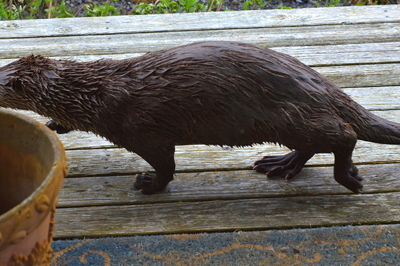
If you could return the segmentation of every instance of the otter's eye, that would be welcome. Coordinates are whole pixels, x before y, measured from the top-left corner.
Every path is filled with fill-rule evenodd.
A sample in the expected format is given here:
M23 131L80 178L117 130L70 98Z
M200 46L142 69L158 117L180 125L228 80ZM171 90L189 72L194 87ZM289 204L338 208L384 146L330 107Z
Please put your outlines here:
M22 81L21 83L20 79L16 78L17 79L12 79L10 82L10 86L16 91L22 90L23 88Z

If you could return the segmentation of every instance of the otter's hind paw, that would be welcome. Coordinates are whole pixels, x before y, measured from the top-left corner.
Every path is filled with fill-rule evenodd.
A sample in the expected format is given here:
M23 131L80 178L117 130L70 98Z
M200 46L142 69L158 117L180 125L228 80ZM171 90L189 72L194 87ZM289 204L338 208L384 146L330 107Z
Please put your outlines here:
M301 153L298 151L294 151L285 155L279 156L268 156L264 157L260 160L256 161L253 168L258 172L265 173L269 176L278 176L283 177L286 179L291 179L300 172L304 165L314 154L309 154Z
M156 181L157 179L157 174L144 173L142 174L138 174L134 183L134 187L139 190L140 190L141 193L148 195L156 193L161 191L164 190L165 186L159 186Z

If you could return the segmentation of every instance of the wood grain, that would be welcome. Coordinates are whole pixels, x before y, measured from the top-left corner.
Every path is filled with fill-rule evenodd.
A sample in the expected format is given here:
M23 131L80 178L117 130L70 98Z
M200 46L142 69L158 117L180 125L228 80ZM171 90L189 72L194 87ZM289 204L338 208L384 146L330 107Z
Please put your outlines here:
M311 26L348 24L353 25L369 23L380 24L391 22L400 22L400 8L395 5L384 6L344 7L331 8L280 10L261 10L234 12L218 12L171 14L138 16L126 16L94 17L67 19L37 20L0 21L0 38L21 38L86 35L105 35L127 33L145 33L183 31L208 31L218 29L237 29Z
M254 161L266 155L280 155L288 153L289 150L272 145L265 144L244 148L232 148L222 149L217 146L194 145L186 146L177 146L175 155L176 167L176 172L199 171L218 171L250 169ZM109 149L71 150L67 150L68 167L69 177L130 174L135 174L154 170L143 160L137 155L118 148L111 148ZM359 164L366 163L381 163L385 162L396 163L400 163L399 147L395 145L386 145L369 143L360 141L354 152L353 158L354 162ZM316 154L306 165L333 165L333 155L329 154Z
M94 35L36 38L14 38L1 40L0 53L2 58L19 58L33 53L45 56L80 56L101 54L106 55L132 53L142 53L164 49L199 41L213 41L220 40L244 42L267 47L308 46L354 44L393 42L398 42L400 33L400 22L392 23L372 24L368 26L363 24L347 24L315 26L270 28L236 29L224 29L201 31L175 31L163 32L108 35Z
M88 237L111 236L131 235L135 234L180 233L212 231L259 230L282 228L328 226L350 224L354 225L363 224L400 222L400 210L397 205L400 200L400 192L388 193L351 195L328 195L304 197L259 198L255 199L222 200L191 202L181 202L158 204L130 205L70 208L60 208L56 213L57 226L55 232L55 238Z
M352 193L333 180L333 167L305 167L300 174L293 179L287 180L280 178L269 178L265 175L251 170L231 171L213 171L207 172L181 173L176 174L174 181L169 184L166 190L162 193L150 196L143 195L132 187L136 175L84 177L67 178L61 192L58 207L71 207L124 205L177 202L187 202L211 200L219 200L257 198L289 197L294 196L311 196L317 194L350 194ZM385 193L400 190L400 164L380 164L378 165L359 165L360 174L365 178L363 193Z
M400 42L378 42L376 43L350 44L336 45L300 46L269 47L275 50L293 56L309 66L325 66L338 65L361 64L384 63L395 63L400 61ZM105 58L120 59L125 59L142 55L145 53L125 53L103 54L102 53L90 55L50 56L55 59L64 59L82 61L91 61ZM0 66L10 63L16 59L0 59Z

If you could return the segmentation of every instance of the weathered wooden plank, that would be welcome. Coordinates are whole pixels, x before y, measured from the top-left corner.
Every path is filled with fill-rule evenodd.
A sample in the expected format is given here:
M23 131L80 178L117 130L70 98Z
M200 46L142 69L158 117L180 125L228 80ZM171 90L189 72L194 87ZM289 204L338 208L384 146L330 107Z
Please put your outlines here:
M107 35L111 34L176 31L203 31L219 29L262 28L284 27L291 26L306 26L350 24L400 22L400 10L397 5L385 6L343 7L330 8L281 10L266 10L231 12L219 12L154 15L138 16L123 16L100 18L84 18L41 20L0 21L0 38L44 37L78 35Z
M343 90L353 98L357 102L369 110L391 110L395 109L400 110L400 86L392 86L390 87L375 87L353 88L344 88Z
M174 181L170 183L164 192L150 196L144 195L133 188L134 175L122 176L87 177L77 178L66 178L62 189L60 193L58 207L75 207L90 206L157 203L193 201L239 199L267 197L298 196L306 196L326 194L353 194L348 190L333 180L333 167L305 167L300 174L293 179L287 180L280 178L268 178L263 174L248 170L238 171L205 172L189 173L177 173ZM380 164L378 165L359 165L360 174L365 178L363 193L378 193L400 191L400 164Z
M175 154L176 168L177 172L198 171L218 171L250 169L254 161L260 158L264 155L276 155L285 154L289 152L286 148L281 148L277 146L266 144L251 147L237 148L221 148L217 146L194 145L184 146L177 146ZM121 148L112 148L108 149L72 150L67 150L68 166L69 177L83 176L112 175L122 175L139 173L153 170L142 158ZM354 162L359 164L366 163L400 162L399 145L385 145L359 141L354 151L353 156ZM333 165L333 155L329 154L316 154L306 165Z
M314 69L326 77L340 87L354 87L387 86L396 86L400 85L400 64L373 64L369 65L368 64L364 65L335 66L327 67L314 67Z
M169 233L177 233L213 231L255 230L268 229L353 224L390 223L400 222L400 210L398 206L400 199L400 192L390 193L350 195L328 195L309 197L266 198L238 200L223 200L199 202L183 202L160 204L130 205L95 207L59 208L56 213L56 219L57 223L54 234L55 238L90 237L142 234Z
M274 50L288 54L295 57L304 63L310 66L325 66L349 64L362 64L385 63L395 63L400 61L400 42L391 42L387 43L374 43L354 44L332 45L307 46L271 47ZM104 58L121 59L136 57L145 54L143 53L127 53L123 54L110 54L104 55L100 54L92 55L64 56L54 56L53 59L65 59L81 61L90 61ZM17 59L0 59L0 66L10 63Z
M329 45L307 46L297 46L275 47L270 47L274 50L288 54L298 59L302 62L310 66L326 66L350 64L365 64L388 63L394 63L399 62L400 56L400 42L394 42L382 43L378 42L358 44L345 44Z
M1 58L19 58L34 53L46 56L77 56L103 54L143 53L173 47L198 41L210 41L217 40L240 41L268 47L304 46L375 43L382 42L398 42L400 34L400 22L394 23L372 24L368 25L362 24L351 25L347 24L315 26L272 28L239 29L225 30L191 31L175 31L147 33L108 35L96 35L37 38L18 38L1 40L0 52Z

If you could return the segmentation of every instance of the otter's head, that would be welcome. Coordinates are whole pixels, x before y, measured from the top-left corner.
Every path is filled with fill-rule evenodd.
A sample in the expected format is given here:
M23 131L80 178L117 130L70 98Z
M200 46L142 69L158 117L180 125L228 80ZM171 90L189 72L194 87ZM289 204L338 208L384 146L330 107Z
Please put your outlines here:
M13 62L0 68L0 107L7 107L17 109L36 111L40 106L46 97L46 91L48 87L48 80L59 77L53 70L48 67L50 59L40 56L32 55Z
M0 106L2 107L19 108L15 105L18 105L18 101L21 100L18 94L15 89L15 85L18 83L18 79L13 75L17 72L17 70L9 65L0 68Z

